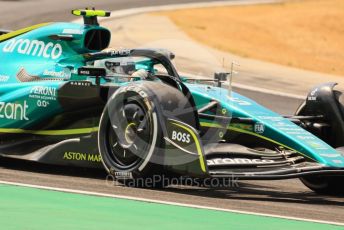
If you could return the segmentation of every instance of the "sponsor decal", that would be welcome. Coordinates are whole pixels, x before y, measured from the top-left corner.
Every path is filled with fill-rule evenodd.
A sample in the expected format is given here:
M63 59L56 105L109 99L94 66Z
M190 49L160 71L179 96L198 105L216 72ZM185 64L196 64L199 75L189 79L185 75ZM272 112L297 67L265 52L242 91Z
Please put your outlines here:
M45 86L33 86L30 91L29 98L36 99L37 99L36 105L39 107L43 107L44 108L49 106L50 105L50 101L56 101L57 91L57 89L53 87Z
M259 123L259 122L255 124L254 127L254 132L259 133L257 134L261 134L264 133L265 129L265 125L263 123Z
M294 131L294 132L296 131L301 132L299 131L306 132L304 130L297 127L290 127L292 128L286 127L282 127L278 129L281 129L279 130L288 131Z
M7 53L11 53L15 52L21 54L30 56L41 57L48 59L50 58L54 60L60 58L63 52L62 45L57 43L55 44L51 42L47 43L38 40L20 39L11 39L11 40L7 42L3 49L3 52Z
M80 72L80 75L90 75L90 71L88 70L80 70L79 74Z
M300 131L295 132L289 131L284 132L291 135L301 135L305 133Z
M29 118L27 116L27 110L29 107L26 100L21 103L21 102L12 103L10 102L0 102L0 119L17 120L27 120L28 122Z
M307 100L312 101L316 101L317 99L317 97L315 96L318 90L318 88L317 88L310 93L310 96L307 97Z
M85 161L94 162L101 162L101 155L99 154L90 154L86 153L72 152L65 152L63 158L65 160Z
M91 86L91 82L87 82L77 81L71 81L70 83L71 85L80 86L87 86L87 87Z
M302 140L315 140L315 137L311 136L308 136L304 135L306 136L295 136L298 138Z
M232 97L228 97L229 100L243 106L246 106L253 105L249 102L238 98Z
M7 82L9 80L9 76L4 75L0 75L0 82Z
M282 127L295 127L295 125L294 124L286 123L282 121L279 121L275 123L275 126Z
M314 96L318 90L318 88L314 89L310 94L312 96Z
M190 143L191 139L190 140L191 136L191 135L186 133L174 131L172 131L172 138L170 139L175 140L176 140L180 142L186 143Z
M339 157L342 155L338 154L319 154L319 155L324 157L333 158Z
M319 150L324 150L328 149L328 147L319 142L315 141L307 141L307 144L312 147Z
M239 165L237 164L243 165L247 164L248 165L252 165L252 164L256 165L269 163L273 163L275 162L274 160L262 159L257 159L239 158L219 158L215 159L207 160L208 165Z
M258 116L256 117L263 120L267 120L275 122L279 122L283 121L284 118L283 118L279 116Z
M69 79L71 75L71 73L69 69L65 69L67 70L64 70L56 72L57 71L44 70L43 74L44 76L48 76L52 77L59 78Z
M281 130L288 134L292 135L296 135L297 137L302 136L300 137L304 136L308 136L308 137L310 136L309 133L302 129L298 127L291 128L285 127L281 127L280 130Z
M130 49L123 49L119 50L113 50L109 52L111 53L110 56L125 56L130 55L131 51Z
M142 90L143 89L139 87L134 85L128 85L130 86L120 88L120 91L118 92L122 92L133 91L139 94L141 97L146 98L149 96Z
M44 86L34 86L30 91L31 94L41 95L48 96L56 96L56 88L52 87Z
M38 107L45 107L43 108L48 107L49 103L50 104L48 101L44 100L37 100L37 103L36 103Z
M74 34L79 35L83 34L82 30L78 29L64 29L62 33L65 34Z
M116 179L132 179L133 177L133 176L131 172L115 172L114 175Z
M40 107L46 107L49 105L49 101L56 101L57 91L57 89L53 87L45 86L35 86L31 88L29 97L33 99L38 99L37 102L37 106Z
M342 164L344 162L341 160L332 160L332 162L338 164Z

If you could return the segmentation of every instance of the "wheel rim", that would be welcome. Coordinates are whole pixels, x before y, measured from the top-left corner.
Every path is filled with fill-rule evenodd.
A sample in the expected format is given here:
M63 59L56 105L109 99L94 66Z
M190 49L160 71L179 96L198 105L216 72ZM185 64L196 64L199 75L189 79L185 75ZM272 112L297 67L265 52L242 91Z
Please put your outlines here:
M131 170L139 166L144 159L150 146L152 138L152 126L151 119L144 106L138 102L125 102L122 108L118 108L110 117L111 117L107 131L107 136L106 140L109 154L116 168L120 170Z

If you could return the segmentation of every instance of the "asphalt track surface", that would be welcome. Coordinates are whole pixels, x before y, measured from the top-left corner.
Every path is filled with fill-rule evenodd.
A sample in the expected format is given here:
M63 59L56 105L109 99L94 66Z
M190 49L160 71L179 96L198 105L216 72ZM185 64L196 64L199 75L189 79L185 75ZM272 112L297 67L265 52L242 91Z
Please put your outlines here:
M110 185L105 181L106 173L101 171L51 166L22 162L14 160L0 159L0 180L39 185L82 190L152 199L207 206L279 215L327 221L344 222L344 198L338 197L331 197L316 195L305 187L297 180L269 181L240 181L237 188L206 188L182 186L176 186L159 190L141 189ZM174 0L149 1L143 0L118 0L114 1L104 0L91 1L87 0L77 1L63 0L59 1L47 0L24 0L18 1L12 0L0 1L0 28L15 29L46 21L68 21L76 18L68 13L72 8L82 8L86 6L94 6L99 9L117 10L152 5L159 5L176 3ZM289 114L293 113L301 101L296 99L237 89L237 91L255 100L273 110L283 114ZM177 3L199 2L203 0L182 0Z

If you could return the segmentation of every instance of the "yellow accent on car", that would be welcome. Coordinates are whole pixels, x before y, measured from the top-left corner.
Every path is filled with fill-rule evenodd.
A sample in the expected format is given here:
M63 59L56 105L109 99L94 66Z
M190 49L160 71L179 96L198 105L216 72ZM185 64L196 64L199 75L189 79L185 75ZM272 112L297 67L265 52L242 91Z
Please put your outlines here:
M21 29L5 34L1 35L0 38L0 42L7 40L20 35L31 31L42 27L47 25L51 23L42 23L40 24L39 24L25 28Z
M95 16L104 17L108 17L110 16L110 12L102 10L72 10L72 14L78 16L94 17Z
M0 133L23 134L27 134L44 135L52 136L65 135L71 135L86 134L99 131L98 130L98 127L93 127L89 128L72 129L60 130L29 130L10 128L0 128Z
M177 123L173 122L171 123L179 127L184 129L189 132L192 136L195 142L197 150L199 157L199 158L201 169L204 172L206 172L206 168L203 156L201 145L196 135L193 131L193 130L188 127Z

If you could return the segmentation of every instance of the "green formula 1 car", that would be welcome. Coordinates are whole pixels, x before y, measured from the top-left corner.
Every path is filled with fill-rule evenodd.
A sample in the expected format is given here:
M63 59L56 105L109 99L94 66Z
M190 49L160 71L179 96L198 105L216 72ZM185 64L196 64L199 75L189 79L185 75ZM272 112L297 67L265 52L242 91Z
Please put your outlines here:
M300 178L305 185L319 193L338 194L343 192L344 180L344 138L343 107L340 101L341 93L332 89L335 83L327 83L313 89L298 110L295 116L284 117L271 111L252 100L222 87L231 75L226 73L215 74L215 78L192 81L180 76L171 62L174 56L171 52L161 49L108 50L111 32L100 26L96 17L109 16L109 12L93 10L74 10L73 14L83 16L85 24L67 23L46 23L15 31L2 31L0 37L0 156L51 164L77 166L89 168L105 168L109 173L123 182L163 175L167 177L174 175L195 178L279 179Z

